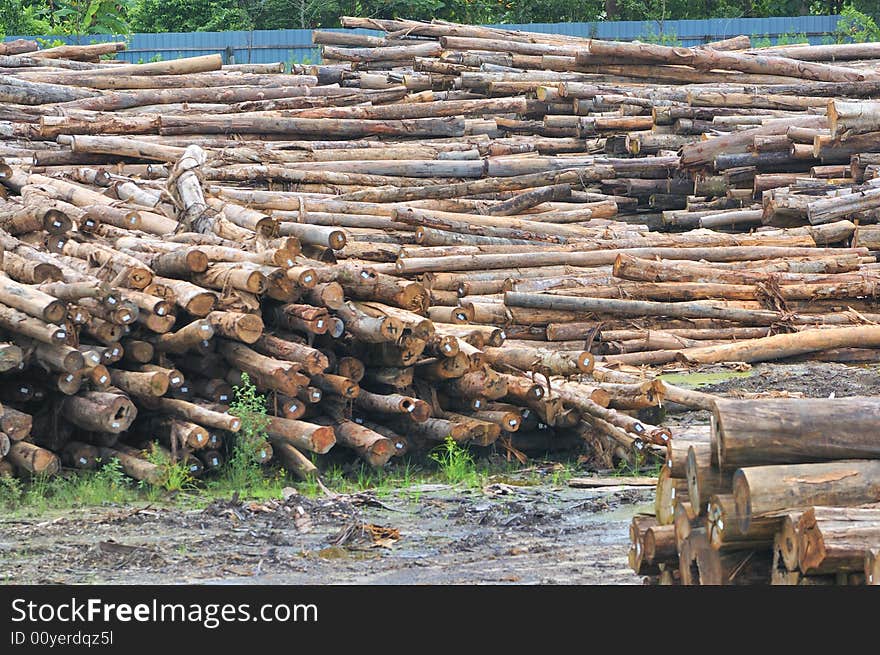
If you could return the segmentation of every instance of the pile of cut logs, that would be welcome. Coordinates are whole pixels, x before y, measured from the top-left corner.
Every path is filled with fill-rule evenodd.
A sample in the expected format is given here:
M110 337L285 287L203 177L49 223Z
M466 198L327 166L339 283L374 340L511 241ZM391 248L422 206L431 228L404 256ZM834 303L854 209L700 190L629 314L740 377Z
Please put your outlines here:
M646 365L804 358L870 362L880 354L880 313L873 312L880 199L878 106L863 99L880 90L874 44L750 50L747 37L690 48L617 43L452 24L344 18L344 26L377 30L384 35L314 31L325 61L318 66L231 65L214 55L133 65L103 61L123 44L37 49L36 43L12 42L0 46L0 152L2 276L0 280L0 453L4 470L48 473L115 457L137 479L156 479L159 469L142 457L144 444L156 440L175 457L187 457L195 474L221 466L241 422L226 410L244 373L269 399L271 417L261 455L305 477L316 471L305 451L323 454L336 444L376 467L409 450L429 448L446 438L511 454L586 445L600 463L664 452L671 432L639 421L632 412L667 400L706 409L712 398L662 383Z
M880 410L880 398L856 397L836 399L716 399L709 434L692 433L672 440L667 461L660 474L655 501L655 515L635 517L631 527L630 563L635 571L661 584L714 585L781 584L785 585L880 584L880 441L875 437Z

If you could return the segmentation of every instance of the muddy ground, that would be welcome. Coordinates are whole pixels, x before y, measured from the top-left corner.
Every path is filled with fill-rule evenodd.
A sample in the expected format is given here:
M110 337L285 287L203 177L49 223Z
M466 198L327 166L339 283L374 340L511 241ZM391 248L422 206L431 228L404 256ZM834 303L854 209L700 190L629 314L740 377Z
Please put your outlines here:
M0 583L139 583L444 584L641 584L626 564L629 524L635 512L650 511L653 489L617 488L598 490L575 489L552 482L549 474L544 481L489 480L483 488L473 489L443 485L421 485L383 491L381 498L372 492L312 498L293 492L286 499L258 502L216 501L206 508L185 510L158 506L106 507L52 513L35 518L0 516ZM714 366L696 373L670 370L670 382L728 396L770 392L809 397L880 395L880 368L813 363L787 365L761 364L738 371ZM664 424L707 423L707 412L668 412Z
M378 496L369 492L333 497L309 498L295 493L284 500L256 502L216 501L205 509L186 511L149 507L79 510L61 516L32 519L0 519L0 579L10 583L64 583L181 584L188 583L257 584L500 584L641 584L626 564L627 530L633 513L648 509L652 490L625 488L598 491L545 485L523 486L491 482L482 489L458 489L444 485L422 485Z

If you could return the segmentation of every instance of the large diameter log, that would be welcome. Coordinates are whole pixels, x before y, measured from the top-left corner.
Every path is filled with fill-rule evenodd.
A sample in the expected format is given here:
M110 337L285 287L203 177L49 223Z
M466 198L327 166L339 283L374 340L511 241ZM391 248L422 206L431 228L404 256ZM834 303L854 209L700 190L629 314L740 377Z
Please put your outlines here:
M221 340L219 344L219 351L229 363L250 374L257 380L259 385L289 395L295 395L308 379L298 373L298 366L282 360L277 360L259 353L235 341Z
M284 466L302 480L307 480L318 476L318 470L314 463L293 446L285 442L274 442L273 447L275 456L280 459Z
M594 365L594 358L588 351L551 351L538 348L533 349L504 347L494 348L483 348L487 362L508 365L527 371L532 370L544 370L553 375L576 375L582 373L589 373Z
M32 56L37 58L58 59L89 61L97 61L100 56L111 54L124 50L127 45L123 42L106 42L102 43L95 43L87 45L62 45L43 49L35 51Z
M740 530L745 533L749 531L753 517L787 508L806 507L812 505L855 505L880 501L880 461L870 460L843 460L833 462L805 464L758 466L738 469L734 474L733 487Z
M855 191L846 195L818 199L807 204L807 217L811 224L815 225L832 222L842 218L846 218L857 212L868 211L880 207L880 189L870 189L862 191Z
M100 456L98 447L88 444L76 441L69 441L63 448L61 452L61 460L64 465L68 467L84 470L93 470L97 467Z
M769 398L757 400L715 399L713 413L719 465L727 469L774 464L791 464L844 459L880 459L880 445L873 437L873 430L880 420L880 398L847 397L832 399Z
M392 316L371 316L360 310L355 304L348 302L335 311L343 321L346 329L362 342L373 343L393 342L399 339L403 331L403 323L398 319Z
M620 253L643 257L657 257L676 260L704 260L716 262L749 261L788 256L794 257L820 255L853 254L853 250L845 251L796 246L784 247L754 245L750 246L725 246L718 245L711 247L637 247L622 249L572 251L568 250L552 250L528 253L529 259L533 266L561 266L566 265L584 267L611 265ZM443 257L409 257L397 260L394 268L399 275L439 271L470 271L509 268L511 263L510 254L489 253L447 256ZM811 244L815 241L810 237L805 241Z
M5 305L0 305L0 326L10 332L28 337L45 344L53 345L65 342L68 337L68 331L63 327L48 323Z
M197 249L180 249L170 252L157 254L150 259L150 265L153 271L159 276L182 277L187 277L192 273L206 272L208 265L208 259L204 252Z
M768 583L771 573L772 556L769 550L763 549L723 552L705 546L705 541L701 541L700 547L695 556L700 585L762 585Z
M675 531L673 525L655 525L647 528L642 541L643 557L647 563L676 562L678 558L675 536Z
M492 400L501 398L508 393L508 386L506 378L486 367L481 370L471 371L458 378L446 381L443 386L452 394L468 398L482 397Z
M749 73L786 76L820 81L839 82L853 82L876 79L873 73L856 69L818 63L810 63L784 57L752 55L706 49L671 47L653 44L590 40L588 51L579 52L576 59L580 63L589 64L591 56L595 56L678 65L684 65L703 70L733 70Z
M163 476L161 467L146 460L130 452L108 447L100 447L99 452L102 462L109 462L114 459L118 460L126 474L135 479L144 481L154 485L161 485ZM129 450L136 452L133 448Z
M2 415L0 415L0 430L8 436L12 441L20 441L25 439L30 435L33 423L33 419L32 415L15 409L9 406L4 406Z
M422 400L398 394L379 395L361 389L354 401L355 405L371 412L386 414L406 414L416 422L422 422L431 417L431 409L429 404Z
M73 152L80 152L98 154L109 154L140 159L149 159L158 161L174 163L184 154L185 149L126 137L114 136L63 135L58 137L58 143L69 146Z
M41 343L36 345L34 353L38 361L53 370L64 372L75 372L84 368L85 364L85 359L80 351L71 347L62 344L54 345L50 345Z
M330 365L326 355L319 350L292 340L282 339L274 335L264 334L254 343L254 348L260 352L275 358L300 363L305 372L311 375L320 373L328 369Z
M203 341L208 341L214 336L214 328L209 321L202 319L188 324L176 332L158 335L153 342L157 351L181 354L194 347Z
M388 366L386 367L371 367L366 369L365 374L365 379L375 384L382 384L390 386L397 389L404 389L408 387L412 384L414 376L414 368L410 366L406 367L398 367Z
M409 60L418 57L439 57L443 49L440 43L433 41L417 42L412 45L388 45L378 48L369 47L361 48L344 48L329 46L321 47L322 57L342 61L364 62L373 61L388 61Z
M260 317L256 315L233 312L222 312L216 311L208 314L207 318L217 335L240 341L246 344L252 344L258 340L263 331L263 323Z
M182 448L194 450L201 449L208 445L209 437L208 431L201 426L191 422L164 416L154 416L145 424L149 432L149 436L157 438L164 444L170 447L173 453Z
M805 278L804 273L782 270L737 270L685 262L676 262L644 259L622 254L614 261L613 276L628 280L654 282L693 282L735 284L751 284L768 281L774 277L786 285L799 281L814 278ZM857 258L847 257L840 257L812 263L813 273L842 273L857 270L860 265ZM812 266L805 263L805 268ZM830 280L834 278L822 278Z
M38 50L39 46L37 42L33 40L21 39L12 40L0 43L0 55L15 55L25 53L33 52Z
M65 103L64 108L70 110L84 110L108 112L140 107L149 107L155 111L162 105L185 103L193 105L210 104L221 107L225 104L238 105L263 100L284 99L304 96L304 87L315 83L315 78L310 76L286 76L287 86L268 86L263 88L245 85L240 86L214 87L192 87L161 89L135 89L111 91L95 98L89 98ZM162 161L173 161L177 158L163 158Z
M344 138L358 138L381 135L386 136L460 137L465 133L465 123L462 117L392 120L320 119L252 116L210 116L206 115L181 117L164 114L161 118L160 135L183 134L274 134L312 136L321 136L331 133Z
M827 109L828 122L832 138L837 139L842 139L859 134L880 131L880 103L867 101L856 102L839 99L828 100Z
M61 402L61 413L69 421L86 430L116 434L126 431L131 425L137 415L137 407L125 396L116 394L100 392L86 392L79 395L66 398Z
M280 443L286 443L297 448L320 454L328 452L336 442L336 437L332 427L314 424L302 421L277 417L268 417L266 432L271 442L276 446Z
M841 43L814 45L810 44L797 44L782 46L775 46L770 50L763 50L776 56L780 56L807 61L838 61L868 59L876 58L880 50L880 44L873 42L857 43ZM756 54L761 53L761 48L751 51Z
M734 343L693 348L682 350L678 355L682 361L690 363L714 363L735 361L752 362L769 361L799 355L838 348L859 347L875 348L880 347L880 326L869 325L833 328L818 330L806 330L790 334L781 334L755 339L749 339Z
M158 411L193 422L206 427L215 428L232 432L238 432L241 428L241 419L235 416L208 408L188 401L164 397L154 399L153 403Z
M5 103L24 105L37 105L67 102L84 98L94 97L99 94L95 91L59 84L54 84L30 81L17 77L6 75L0 75L0 99Z
M702 302L678 302L634 301L618 299L580 297L516 292L504 292L505 304L509 307L519 307L537 310L558 310L586 315L593 314L603 314L638 317L651 316L665 316L685 318L711 318L734 321L752 325L769 325L777 321L780 315L775 312L763 310L750 310L731 307L713 305Z
M118 387L127 393L137 396L163 396L168 390L170 381L167 373L154 371L148 372L139 372L110 369L110 378L114 386Z
M61 270L58 266L45 262L27 259L7 250L0 261L2 268L7 275L18 282L37 285L45 283L60 282L63 277ZM50 293L61 300L66 300L66 298ZM869 235L865 234L865 240L870 242Z
M335 428L339 442L355 450L361 458L374 467L382 467L395 453L395 446L392 440L352 421L344 420L336 424Z
M349 378L339 375L322 373L322 374L313 375L311 381L314 386L326 392L333 393L344 398L356 398L360 392L360 388L358 384Z
M802 514L798 523L799 549L799 568L803 574L812 575L828 573L859 572L864 570L866 549L880 542L880 509L873 508L823 507L810 507Z
M732 472L719 470L711 465L711 453L704 450L692 447L688 449L686 471L689 499L695 509L699 515L705 515L709 508L708 500L711 496L728 493L732 486Z
M735 500L732 494L717 494L708 499L708 508L706 514L706 527L710 545L717 550L736 550L765 548L772 545L782 520L778 517L764 517L754 520L747 535L739 531L735 513Z
M219 70L223 67L222 58L219 54L207 55L139 64L117 65L90 70L91 74L104 76L137 75L149 76L160 75L182 75ZM77 76L79 72L63 73L57 76L62 79L64 75Z
M450 437L457 442L467 441L471 436L470 431L465 425L450 420L432 417L421 423L415 423L404 417L399 417L390 421L391 427L397 431L409 435L414 435L432 441L443 442L446 438Z
M53 476L60 470L60 459L53 452L30 443L22 441L17 441L12 444L6 458L18 468L24 470L33 475Z
M182 280L177 280L164 277L154 276L153 282L168 288L173 294L175 303L184 310L197 317L205 317L214 309L218 301L217 295L201 287Z
M326 334L331 326L330 318L324 308L318 308L308 305L289 303L278 307L274 308L271 315L275 324L290 330L296 330L314 334Z

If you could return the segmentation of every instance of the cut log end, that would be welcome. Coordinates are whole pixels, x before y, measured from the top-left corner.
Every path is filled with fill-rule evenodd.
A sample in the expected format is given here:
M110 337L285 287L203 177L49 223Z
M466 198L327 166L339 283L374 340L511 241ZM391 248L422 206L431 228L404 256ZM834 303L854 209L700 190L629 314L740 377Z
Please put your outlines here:
M733 480L733 493L735 501L736 515L740 532L744 534L748 533L751 524L752 514L752 510L748 480L742 470L739 470L734 473Z

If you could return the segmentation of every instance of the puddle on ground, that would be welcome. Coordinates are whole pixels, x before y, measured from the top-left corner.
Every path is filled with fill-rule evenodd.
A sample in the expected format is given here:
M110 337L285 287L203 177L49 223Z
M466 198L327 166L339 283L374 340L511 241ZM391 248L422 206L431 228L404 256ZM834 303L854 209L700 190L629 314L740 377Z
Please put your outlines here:
M731 380L746 378L753 376L755 372L751 371L723 371L711 372L677 373L663 374L657 377L670 384L690 388L697 388L705 386L719 384Z
M313 553L304 553L303 555L307 557L314 555L322 559L329 560L359 560L376 559L382 555L376 550L353 549L337 546L330 546Z

